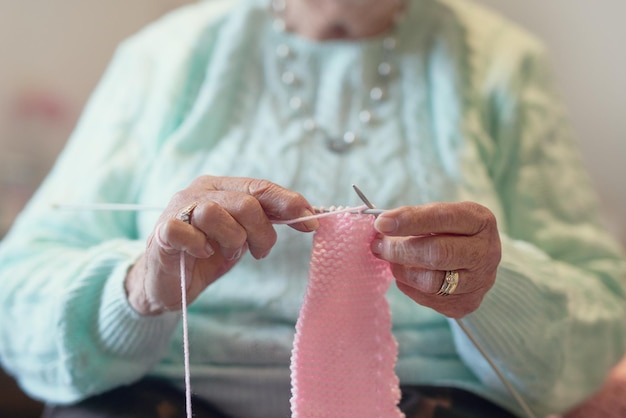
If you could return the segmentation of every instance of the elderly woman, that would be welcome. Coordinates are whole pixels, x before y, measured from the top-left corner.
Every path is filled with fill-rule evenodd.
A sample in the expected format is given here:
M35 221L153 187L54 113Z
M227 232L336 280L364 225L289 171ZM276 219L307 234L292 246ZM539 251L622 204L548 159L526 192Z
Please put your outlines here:
M408 416L520 416L524 412L454 320L460 318L537 416L564 411L594 392L624 351L624 258L599 220L595 198L549 78L544 50L534 37L466 0L269 0L216 1L200 2L170 14L122 44L59 161L2 244L0 251L0 360L30 395L54 405L79 404L73 407L50 407L49 416L90 416L85 410L106 410L132 394L145 401L149 392L161 417L168 390L182 387L183 361L181 352L179 258L185 252L193 389L207 416L280 417L289 416L289 364L294 328L306 283L312 236L319 222L311 219L286 227L272 223L312 214L314 205L353 205L359 202L348 185L358 183L378 207L389 209L377 218L371 252L390 263L395 282L388 294L399 351L397 370L404 396L401 406ZM166 208L161 212L62 211L52 208L53 203L132 203ZM459 280L455 289L444 284L446 272ZM136 416L151 416L145 403Z

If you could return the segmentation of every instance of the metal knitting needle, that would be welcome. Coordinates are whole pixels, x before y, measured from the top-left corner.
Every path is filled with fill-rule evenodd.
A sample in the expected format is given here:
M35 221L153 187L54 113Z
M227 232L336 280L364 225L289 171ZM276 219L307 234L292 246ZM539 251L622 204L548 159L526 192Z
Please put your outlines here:
M525 413L528 418L536 418L536 416L520 394L495 363L494 361L479 343L469 330L464 324L461 319L455 319L458 326L482 355L499 378L512 396ZM372 210L376 210L376 208L371 202L357 186L354 183L352 186L355 191L364 204Z
M359 188L355 184L351 184L354 190L365 205L368 209L363 209L363 206L356 207L349 213L362 214L367 214L377 216L388 210L384 209L379 209L374 206ZM329 208L321 207L314 207L314 212L317 214L334 212L334 211L343 209L340 207L335 207L333 206Z
M361 212L362 213L367 214L371 214L377 216L386 211L385 209L377 209L365 195L356 184L352 184L353 189L362 201L369 209L367 209Z
M356 184L352 184L352 186L354 190L358 196L368 208L373 209L377 209L358 187Z

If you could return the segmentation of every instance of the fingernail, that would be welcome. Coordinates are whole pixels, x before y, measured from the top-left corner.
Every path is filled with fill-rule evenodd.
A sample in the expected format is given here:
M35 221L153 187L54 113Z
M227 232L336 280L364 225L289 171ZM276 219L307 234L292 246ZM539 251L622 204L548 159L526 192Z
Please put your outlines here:
M311 220L304 221L303 224L306 228L310 231L316 230L319 226L319 221L316 219L309 219ZM299 217L308 217L313 216L313 213L307 209L303 211Z
M163 249L167 251L174 251L175 249L164 240L161 236L161 228L162 224L159 224L156 229L154 233L154 238L158 245Z
M215 252L214 248L208 243L206 243L205 246L205 250L207 254L207 258L213 256Z
M377 230L382 233L390 233L396 230L398 225L396 219L382 216L380 216L376 220L374 225Z
M383 250L383 241L379 239L374 239L376 240L373 240L370 247L371 247L371 251L375 254L381 254Z
M257 258L257 259L261 260L259 259L264 259L269 256L269 255L271 251L271 249L265 252L260 254Z
M233 261L238 259L242 256L243 252L243 247L237 249L231 256L227 257L228 262L229 261Z

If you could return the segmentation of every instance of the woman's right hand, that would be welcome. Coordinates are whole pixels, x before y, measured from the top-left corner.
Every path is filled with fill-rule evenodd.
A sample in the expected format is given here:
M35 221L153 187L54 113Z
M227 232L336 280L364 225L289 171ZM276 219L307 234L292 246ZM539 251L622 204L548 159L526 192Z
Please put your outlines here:
M266 257L277 240L272 220L289 220L313 214L312 207L303 196L268 181L248 178L201 176L187 188L175 194L162 214L153 233L149 237L145 253L129 271L125 284L129 303L141 315L151 315L181 309L180 272L180 253L184 252L186 257L187 303L194 301L203 290L233 267L247 250L257 259ZM290 225L295 229L305 232L314 231L318 226L316 219ZM190 215L189 224L176 217L190 205L195 205Z

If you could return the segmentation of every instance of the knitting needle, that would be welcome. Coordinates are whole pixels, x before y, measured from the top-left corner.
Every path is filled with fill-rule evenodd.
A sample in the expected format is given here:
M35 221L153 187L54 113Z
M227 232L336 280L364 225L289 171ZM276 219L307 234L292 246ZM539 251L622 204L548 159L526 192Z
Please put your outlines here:
M359 188L356 184L352 184L352 186L357 195L370 210L375 210L376 208L371 202L364 194Z
M367 214L377 216L387 211L384 209L379 209L374 206L367 198L359 188L354 184L351 185L359 197L367 207L367 209L355 209L352 213L363 214ZM325 213L332 212L338 209L334 207L329 208L319 207L314 208L315 213Z
M365 214L377 216L387 211L388 210L382 209L360 209L356 208L353 210L349 211L349 213L358 214ZM332 213L342 208L340 207L333 207L328 208L322 207L314 207L314 214Z

